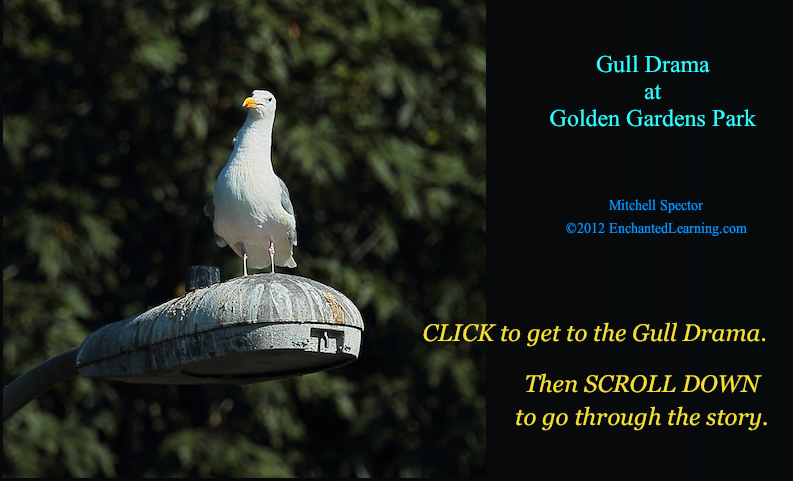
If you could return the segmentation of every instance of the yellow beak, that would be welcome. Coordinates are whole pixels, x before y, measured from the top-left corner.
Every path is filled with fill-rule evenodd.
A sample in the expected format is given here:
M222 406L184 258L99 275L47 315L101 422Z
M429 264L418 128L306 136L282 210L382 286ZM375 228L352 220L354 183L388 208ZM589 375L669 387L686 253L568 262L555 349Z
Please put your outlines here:
M244 101L243 100L242 107L249 108L253 108L260 104L251 97L247 97Z

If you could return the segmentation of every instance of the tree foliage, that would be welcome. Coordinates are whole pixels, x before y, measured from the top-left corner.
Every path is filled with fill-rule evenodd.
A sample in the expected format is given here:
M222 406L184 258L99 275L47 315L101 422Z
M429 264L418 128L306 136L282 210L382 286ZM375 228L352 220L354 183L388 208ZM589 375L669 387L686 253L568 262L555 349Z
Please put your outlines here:
M5 385L45 359L78 345L89 332L183 293L186 268L196 264L220 264L224 279L241 275L241 260L228 249L218 249L202 209L231 150L231 141L246 116L238 104L256 88L271 90L278 99L273 155L275 170L289 186L298 219L297 275L313 278L341 290L361 308L366 324L361 359L343 369L244 387L130 385L77 378L54 388L4 423L4 476L465 476L485 474L485 343L425 343L421 336L429 323L485 323L485 243L486 59L484 2L339 1L172 1L8 0L3 5L4 94L3 99L3 373Z

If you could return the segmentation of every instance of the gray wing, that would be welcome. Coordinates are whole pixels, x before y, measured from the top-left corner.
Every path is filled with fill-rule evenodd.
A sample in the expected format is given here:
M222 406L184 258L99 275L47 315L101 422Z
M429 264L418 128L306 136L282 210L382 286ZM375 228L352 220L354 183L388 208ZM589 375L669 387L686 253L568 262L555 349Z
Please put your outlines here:
M276 176L280 185L281 191L281 203L284 210L295 218L295 228L291 229L287 232L287 236L290 241L292 245L297 246L296 217L293 206L291 202L290 196L288 188L285 183L280 177Z
M206 216L210 219L213 224L213 231L216 243L220 247L224 247L228 245L225 239L219 236L214 230L214 220L215 208L212 196L204 207L204 212Z

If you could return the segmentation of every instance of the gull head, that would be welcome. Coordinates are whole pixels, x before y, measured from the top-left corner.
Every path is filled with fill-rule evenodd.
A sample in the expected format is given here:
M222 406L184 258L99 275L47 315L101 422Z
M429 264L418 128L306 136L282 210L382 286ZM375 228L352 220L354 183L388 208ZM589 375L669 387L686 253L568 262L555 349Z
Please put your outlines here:
M250 114L261 118L270 117L274 118L276 107L276 101L275 97L271 92L264 90L254 90L251 96L246 98L242 103L242 107L248 108Z

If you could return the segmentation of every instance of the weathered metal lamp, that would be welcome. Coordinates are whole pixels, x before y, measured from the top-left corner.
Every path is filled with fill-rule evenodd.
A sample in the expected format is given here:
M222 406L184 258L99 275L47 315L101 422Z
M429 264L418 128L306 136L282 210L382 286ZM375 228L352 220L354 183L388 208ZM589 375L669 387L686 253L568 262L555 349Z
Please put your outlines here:
M364 325L359 311L349 299L336 290L307 278L282 274L260 274L237 278L205 288L200 288L130 318L107 326L89 335L81 345L77 360L80 376L137 383L174 384L244 384L282 378L340 367L358 358Z
M165 384L245 384L284 378L337 368L354 361L359 356L364 325L360 312L348 298L335 289L310 279L286 274L261 274L235 278L219 284L219 269L211 266L193 266L187 293L137 315L101 328L88 336L76 351L76 370L84 377L136 383ZM14 397L14 384L34 371L28 373L4 389L4 420L55 383L77 374L72 366L61 367L58 378L24 402L6 397ZM74 363L74 355L60 355L61 363Z

